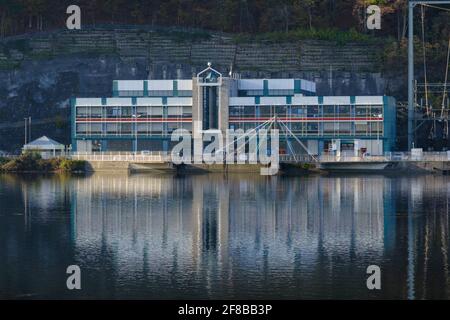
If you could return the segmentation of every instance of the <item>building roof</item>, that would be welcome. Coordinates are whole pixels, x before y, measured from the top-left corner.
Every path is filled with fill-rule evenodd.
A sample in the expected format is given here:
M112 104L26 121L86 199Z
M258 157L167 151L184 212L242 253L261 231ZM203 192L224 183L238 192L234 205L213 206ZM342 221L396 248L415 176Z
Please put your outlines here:
M28 149L35 150L39 149L40 150L56 150L54 149L62 150L64 149L64 145L52 139L45 136L43 136L39 138L25 145L24 145L23 149Z

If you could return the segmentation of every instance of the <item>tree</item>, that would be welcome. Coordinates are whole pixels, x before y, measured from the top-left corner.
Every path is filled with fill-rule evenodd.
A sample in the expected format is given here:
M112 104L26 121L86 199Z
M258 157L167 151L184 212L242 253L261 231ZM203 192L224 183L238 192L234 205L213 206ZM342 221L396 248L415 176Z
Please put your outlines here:
M308 23L310 31L313 27L312 25L313 15L313 9L316 5L317 4L317 0L300 0L300 2L304 8L306 8L308 16Z

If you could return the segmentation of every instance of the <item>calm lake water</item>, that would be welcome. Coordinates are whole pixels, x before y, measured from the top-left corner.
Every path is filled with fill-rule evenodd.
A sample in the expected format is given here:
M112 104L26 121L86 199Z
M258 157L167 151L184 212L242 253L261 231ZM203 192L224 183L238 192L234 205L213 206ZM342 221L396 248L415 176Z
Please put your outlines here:
M99 174L86 177L0 175L0 298L61 298L214 299L224 298L325 299L331 298L348 299L397 299L450 298L449 263L449 223L450 177L438 176L399 177L359 176L265 177L247 175L235 176L209 175L187 176L111 175ZM82 274L82 291L66 290L66 267L74 264L80 266ZM366 267L377 264L381 269L381 291L369 291L366 286Z

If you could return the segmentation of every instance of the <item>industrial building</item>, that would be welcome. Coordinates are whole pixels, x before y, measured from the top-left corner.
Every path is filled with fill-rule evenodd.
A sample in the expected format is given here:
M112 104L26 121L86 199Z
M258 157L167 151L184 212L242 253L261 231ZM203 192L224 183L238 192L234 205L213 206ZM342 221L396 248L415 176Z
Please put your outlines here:
M225 77L210 65L191 79L183 80L118 80L113 82L113 97L85 98L72 98L72 151L86 152L107 151L169 151L175 142L171 142L171 134L175 129L184 128L191 131L193 121L202 121L203 130L218 129L225 133L226 129L252 129L274 117L289 128L291 135L280 136L280 147L287 153L308 153L318 155L333 152L344 152L357 154L366 153L377 155L394 149L396 133L395 125L396 117L394 98L385 96L321 96L316 94L316 86L314 82L301 79L243 79L236 77ZM299 146L287 148L284 144L295 145L294 140L303 142L304 148Z

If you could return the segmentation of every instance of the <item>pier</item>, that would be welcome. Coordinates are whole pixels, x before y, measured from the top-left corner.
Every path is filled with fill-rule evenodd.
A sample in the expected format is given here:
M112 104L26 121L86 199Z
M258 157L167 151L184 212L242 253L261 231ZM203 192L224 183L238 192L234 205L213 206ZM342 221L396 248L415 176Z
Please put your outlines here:
M374 155L356 156L347 154L335 155L330 154L318 155L297 154L287 155L279 155L280 168L297 168L301 169L308 168L326 172L343 171L364 172L368 171L381 172L430 172L446 174L450 173L450 151L445 152L425 152L417 154L408 152L388 152L383 155ZM181 168L188 168L205 171L229 171L252 172L263 165L250 163L244 161L229 163L206 164L199 161L192 163L191 159L186 159L185 164L178 165L173 163L170 152L157 151L153 152L95 152L91 153L83 152L73 152L69 158L76 160L83 160L88 163L89 171L114 171L118 170L133 171L159 171L176 172Z

